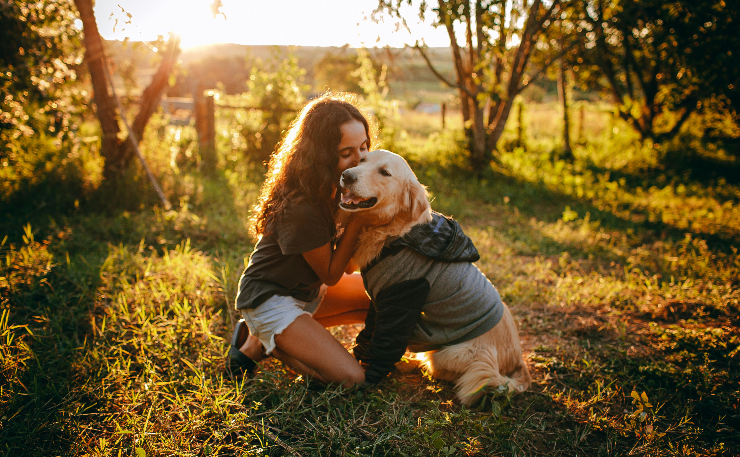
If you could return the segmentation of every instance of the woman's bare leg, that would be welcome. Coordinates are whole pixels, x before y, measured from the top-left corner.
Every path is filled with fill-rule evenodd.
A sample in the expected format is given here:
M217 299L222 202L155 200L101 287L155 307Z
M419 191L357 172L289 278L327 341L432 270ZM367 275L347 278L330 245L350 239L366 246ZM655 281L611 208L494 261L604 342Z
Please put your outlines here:
M305 314L300 316L281 333L275 337L276 349L273 354L299 373L326 383L338 384L348 388L364 382L364 372L362 368L350 353L318 322Z
M360 273L344 274L336 285L328 288L321 304L313 316L313 320L319 324L324 336L329 336L344 353L343 363L347 364L351 363L362 372L356 361L336 339L324 329L332 326L364 323L370 301L365 291ZM330 379L325 378L321 373L326 370L318 370L314 369L315 362L304 362L300 355L302 352L291 349L283 350L278 343L293 324L280 335L276 336L276 342L277 348L271 353L297 372L323 382L344 383L345 377L340 382L329 374ZM262 343L254 335L250 335L239 350L256 362L264 359ZM296 328L288 332L289 337L287 345L291 346ZM307 348L312 348L315 344L306 339ZM358 375L354 368L348 374Z
M276 347L273 351L271 355L276 357L294 370L304 375L325 383L327 382L316 372L309 367L298 361ZM239 350L256 362L263 360L265 356L263 351L264 347L259 339L253 335L250 334L248 338Z
M263 352L264 348L261 342L258 338L251 334L250 334L244 344L239 348L240 352L241 352L256 362L265 359Z
M276 347L271 354L276 357L293 370L301 374L305 377L326 384L329 382L322 378L319 373L297 360L291 357L286 353Z
M336 285L328 288L320 306L314 314L313 318L325 327L362 323L364 322L370 304L370 300L365 291L362 279L359 273L345 274Z

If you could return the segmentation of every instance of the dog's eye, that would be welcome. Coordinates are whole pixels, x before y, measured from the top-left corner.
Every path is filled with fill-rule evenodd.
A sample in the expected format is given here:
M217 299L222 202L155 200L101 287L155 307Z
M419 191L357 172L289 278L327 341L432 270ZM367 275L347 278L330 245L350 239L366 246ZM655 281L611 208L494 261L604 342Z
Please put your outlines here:
M381 175L388 177L392 176L391 175L386 169L380 169L379 171Z

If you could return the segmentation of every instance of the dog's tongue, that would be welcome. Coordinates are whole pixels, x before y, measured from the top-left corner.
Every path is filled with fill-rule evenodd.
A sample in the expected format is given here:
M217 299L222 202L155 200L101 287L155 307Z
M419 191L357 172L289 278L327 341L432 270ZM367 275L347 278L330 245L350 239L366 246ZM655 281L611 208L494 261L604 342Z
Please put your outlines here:
M364 199L361 198L354 195L350 190L346 189L342 189L341 198L341 203L346 204L358 204L364 200Z

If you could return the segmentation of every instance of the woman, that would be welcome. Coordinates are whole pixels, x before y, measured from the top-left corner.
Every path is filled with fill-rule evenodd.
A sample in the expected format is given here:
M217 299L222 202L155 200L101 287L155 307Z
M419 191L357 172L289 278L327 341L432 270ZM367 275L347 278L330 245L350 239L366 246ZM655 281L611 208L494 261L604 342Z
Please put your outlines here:
M244 318L235 329L229 354L229 369L236 376L253 371L256 362L269 355L275 356L297 372L317 381L350 387L363 382L365 373L356 360L324 327L364 322L369 303L359 274L344 274L355 270L351 260L362 228L367 225L382 225L385 221L368 219L363 213L350 214L339 237L335 222L340 193L338 189L341 172L362 162L371 144L369 123L362 114L345 96L325 95L307 104L293 123L269 164L269 168L253 221L253 232L260 237L240 281L236 304Z

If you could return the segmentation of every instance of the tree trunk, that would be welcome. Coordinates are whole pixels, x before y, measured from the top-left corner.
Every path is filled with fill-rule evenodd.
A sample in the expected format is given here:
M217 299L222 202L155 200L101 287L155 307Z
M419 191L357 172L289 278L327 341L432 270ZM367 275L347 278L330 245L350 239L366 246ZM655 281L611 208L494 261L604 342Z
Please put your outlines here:
M486 155L486 140L487 134L484 121L484 109L474 102L473 109L474 107L472 132L474 143L471 149L471 165L473 170L480 176L484 167Z
M493 128L489 130L488 139L490 147L495 150L497 148L497 144L504 131L506 123L509 117L513 103L513 97L505 100L499 105L499 109L495 116L492 124Z
M479 175L482 171L486 153L486 129L483 108L479 107L478 95L481 89L473 77L474 70L477 66L479 56L482 51L482 45L478 42L478 49L474 48L472 38L473 34L472 27L471 9L469 3L464 6L464 17L466 28L466 35L465 52L458 43L454 29L448 15L447 6L443 0L439 0L438 4L450 39L451 49L457 77L457 84L460 94L464 128L469 150L469 162L472 169ZM479 40L483 31L477 29L482 26L477 21L476 26L476 35ZM482 8L476 3L475 13L478 18L482 13Z
M568 88L566 67L564 57L561 56L558 83L559 94L563 109L563 148L562 155L564 160L573 161L573 155L570 140L570 107L568 99Z
M528 15L522 33L522 38L514 57L508 83L505 92L498 103L498 109L488 120L488 147L493 150L497 150L497 144L503 133L513 105L514 99L523 89L521 83L533 48L543 23L552 16L553 8L560 2L554 2L542 18L536 18L541 4L541 0L535 0L529 8Z
M524 123L524 104L521 100L518 102L517 131L517 146L525 150L527 149L526 145Z
M119 136L120 130L115 101L109 92L109 88L106 73L104 50L103 42L98 30L91 0L74 0L83 24L84 38L84 43L86 50L84 59L87 63L91 77L93 88L93 97L102 132L101 152L105 160L104 175L107 178L111 176L116 165L120 161L122 154L122 148Z
M470 98L464 90L460 90L461 108L461 112L463 119L463 128L466 140L468 144L468 148L471 148L475 141L472 129L471 110L471 103Z

